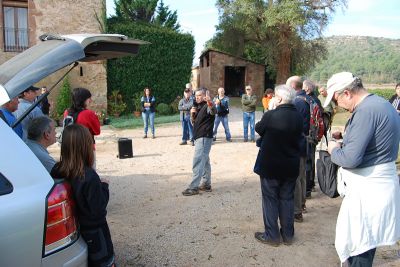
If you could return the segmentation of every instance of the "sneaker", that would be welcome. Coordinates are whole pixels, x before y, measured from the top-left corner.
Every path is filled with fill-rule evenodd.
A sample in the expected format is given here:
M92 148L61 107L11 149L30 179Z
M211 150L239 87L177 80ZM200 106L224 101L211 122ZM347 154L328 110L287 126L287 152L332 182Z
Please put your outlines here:
M279 245L279 241L275 241L269 240L264 237L264 233L260 232L256 232L255 234L255 238L258 239L256 240L264 244L266 244L274 247L278 247Z
M199 190L197 189L192 189L188 188L186 189L182 192L183 197L184 196L191 196L199 194Z
M307 191L309 192L306 192L306 199L311 199L311 191Z
M227 142L232 142L232 140L230 139L226 139Z
M294 217L294 221L300 223L304 222L303 221L303 218L302 213L298 213L300 214L295 214Z
M186 145L187 143L187 141L182 141L182 142L178 144L180 145Z
M211 185L202 184L199 186L199 190L202 191L208 192L212 192L212 188Z
M152 135L152 139L155 139L156 138L154 134Z
M191 145L194 146L195 145L193 140L192 142L191 140Z
M213 141L216 141L216 137L213 137Z
M146 133L143 137L143 138L147 138L147 134Z
M244 139L244 142L248 142L248 140L246 139Z
M251 142L254 143L255 143L255 139L251 139Z

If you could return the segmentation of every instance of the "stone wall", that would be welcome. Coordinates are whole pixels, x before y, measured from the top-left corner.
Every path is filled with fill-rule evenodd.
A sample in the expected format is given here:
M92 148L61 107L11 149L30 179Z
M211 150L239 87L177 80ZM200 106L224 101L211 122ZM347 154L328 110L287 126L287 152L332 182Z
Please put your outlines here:
M103 8L105 8L105 0L40 0L28 0L28 7L29 46L34 46L39 40L39 36L46 33L59 34L84 33L101 33L102 27L100 20ZM107 109L107 82L105 62L100 61L89 63L81 63L69 74L69 78L72 88L80 86L89 89L92 93L93 104L91 108L99 111ZM45 85L49 88L69 69L64 68L51 76L39 82L36 86L41 86ZM17 53L4 52L3 47L4 42L2 36L0 39L1 44L0 49L0 63L4 62L15 55ZM61 82L50 95L50 100L54 107L56 99ZM0 22L2 27L3 21L2 17ZM82 77L81 72L80 68L82 68Z

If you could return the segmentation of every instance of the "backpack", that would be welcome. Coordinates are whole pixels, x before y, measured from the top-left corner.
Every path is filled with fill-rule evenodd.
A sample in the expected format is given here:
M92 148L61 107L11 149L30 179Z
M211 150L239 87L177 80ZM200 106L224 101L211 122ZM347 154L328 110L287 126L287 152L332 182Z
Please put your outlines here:
M64 117L62 125L62 129L58 138L58 142L60 143L62 142L62 138L63 132L65 128L66 127L75 123L80 112L81 111L76 112L68 111L68 112L67 116Z
M319 158L316 163L317 171L317 175L318 181L320 188L323 193L331 198L335 198L339 196L337 189L337 177L338 165L332 163L330 154L326 151L320 150L319 153Z
M312 142L316 144L321 140L325 133L325 127L323 117L323 112L316 102L310 97L305 97L297 96L303 99L309 106L310 110L310 121L309 138Z

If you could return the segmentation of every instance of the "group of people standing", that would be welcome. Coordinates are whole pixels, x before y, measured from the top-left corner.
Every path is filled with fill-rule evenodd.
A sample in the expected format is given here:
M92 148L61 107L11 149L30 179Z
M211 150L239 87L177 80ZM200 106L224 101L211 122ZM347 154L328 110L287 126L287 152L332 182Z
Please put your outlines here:
M398 107L394 100L390 103L382 98L367 92L359 78L348 72L334 74L328 81L327 88L319 88L325 116L324 120L330 121L334 112L333 104L350 112L351 116L346 125L344 133L333 132L331 137L341 139L328 142L327 147L332 162L340 166L337 176L338 190L343 200L337 220L335 246L341 262L348 261L349 266L372 266L376 247L395 244L400 238L400 187L395 163L398 153L400 137L400 117L396 111ZM311 173L307 164L310 148L309 136L310 118L310 109L307 97L315 98L308 92L314 87L308 82L304 82L298 75L289 78L286 84L275 87L275 99L276 109L266 112L260 121L256 125L256 130L261 136L261 143L254 170L260 176L264 225L265 231L255 233L255 238L262 243L278 247L282 239L284 245L290 245L294 239L294 221L302 222L307 192L307 172ZM399 99L400 93L392 99Z

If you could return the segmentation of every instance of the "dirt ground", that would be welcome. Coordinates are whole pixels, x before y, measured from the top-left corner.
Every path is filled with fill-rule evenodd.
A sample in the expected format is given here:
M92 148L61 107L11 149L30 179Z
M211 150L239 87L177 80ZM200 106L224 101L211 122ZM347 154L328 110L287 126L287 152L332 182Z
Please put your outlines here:
M233 108L230 115L230 127L233 139L232 143L225 142L222 124L220 125L217 142L213 145L210 154L212 170L212 180L213 192L184 198L181 193L191 181L191 169L194 147L178 145L181 140L181 127L179 123L156 126L156 139L143 139L143 129L125 130L118 130L105 126L97 139L97 170L100 176L110 179L110 199L107 218L111 230L118 266L317 266L341 266L334 245L336 219L341 202L341 198L331 199L323 195L318 189L306 203L308 211L304 216L304 223L295 223L295 243L290 246L281 245L276 248L259 243L254 237L254 232L263 230L259 177L252 171L257 152L255 143L243 143L241 111ZM398 252L400 245L390 247L378 248L373 266L400 266L400 258ZM134 157L129 159L118 159L117 139L121 137L132 138ZM55 157L58 153L59 149L55 144L50 150ZM260 119L262 114L257 112L256 121Z

